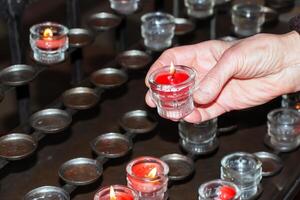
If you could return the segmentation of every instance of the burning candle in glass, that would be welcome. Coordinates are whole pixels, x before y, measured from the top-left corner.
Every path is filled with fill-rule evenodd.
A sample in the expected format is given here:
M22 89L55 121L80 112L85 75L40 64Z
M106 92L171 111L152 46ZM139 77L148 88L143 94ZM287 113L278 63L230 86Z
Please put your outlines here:
M67 35L69 30L64 26L56 23L49 22L37 24L30 28L30 44L33 51L33 56L36 61L47 64L52 64L60 62L65 59L65 52L68 48L68 39Z
M196 72L191 68L186 66L180 65L175 65L171 64L172 65L159 68L150 74L149 77L150 90L154 101L155 101L159 115L165 118L171 119L176 121L186 116L192 112L194 108L194 105L192 95L195 83Z
M168 176L169 168L166 163L159 159L151 157L141 157L132 161L128 164L126 168L127 174L127 185L131 188L138 192L139 200L162 200L167 198L167 194Z
M199 200L235 200L239 199L240 195L240 191L239 189L234 183L218 179L217 180L213 180L205 183L200 186L198 191L199 195Z
M113 186L101 188L102 189L98 190L94 197L94 200L138 200L138 197L135 191L125 186L119 185L113 185Z

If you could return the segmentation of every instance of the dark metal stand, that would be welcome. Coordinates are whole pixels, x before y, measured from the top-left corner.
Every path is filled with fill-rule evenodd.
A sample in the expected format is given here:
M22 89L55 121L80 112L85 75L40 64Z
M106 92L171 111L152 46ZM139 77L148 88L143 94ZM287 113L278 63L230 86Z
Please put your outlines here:
M10 47L11 59L12 64L20 64L25 62L25 54L24 50L22 46L20 35L21 31L21 19L25 5L26 5L27 1L15 1L8 0L2 1L3 7L3 12L4 16L7 20ZM16 88L16 94L18 102L19 121L21 125L24 125L30 115L30 94L28 85L24 85ZM24 126L24 131L28 131L29 127Z
M164 0L155 0L155 3L154 7L155 11L163 11L165 9Z
M73 66L72 71L72 78L71 83L74 84L74 85L79 83L83 78L82 62L83 58L83 53L81 48L77 48L76 50L72 52L70 56L71 62ZM79 27L80 21L80 9L79 0L67 0L67 21L68 19L67 23L69 28L74 28Z
M128 44L127 43L127 18L126 16L122 16L122 21L121 23L116 30L116 35L117 47L116 47L119 52L121 52L125 50L126 50Z

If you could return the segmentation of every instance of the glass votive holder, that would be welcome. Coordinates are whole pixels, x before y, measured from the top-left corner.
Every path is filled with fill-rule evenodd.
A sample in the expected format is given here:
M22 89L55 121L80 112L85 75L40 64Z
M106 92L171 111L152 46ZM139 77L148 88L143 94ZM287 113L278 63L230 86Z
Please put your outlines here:
M68 48L69 44L68 39L68 28L60 24L51 22L47 22L34 25L30 28L30 44L33 51L33 56L35 60L41 63L50 64L59 63L65 59L65 52Z
M175 20L173 16L169 14L160 12L151 12L153 13L148 13L142 16L141 20L142 22L141 28L142 36L143 37L145 46L151 50L158 51L164 50L172 45L172 40L174 36L175 28Z
M128 164L126 168L127 174L127 186L138 192L139 200L163 200L167 198L167 194L168 178L167 174L169 173L169 168L167 164L158 158L150 157L144 156L146 157L140 157L133 160Z
M218 118L216 118L203 122L197 124L189 123L183 120L179 122L178 126L180 138L180 143L183 149L189 153L196 155L199 154L203 154L211 152L217 148L218 146L218 140L216 136L218 130L217 119Z
M139 6L139 1L141 0L110 0L110 5L112 9L119 13L124 15L128 15L133 13L137 10Z
M281 106L285 108L291 108L295 109L299 111L300 109L300 92L295 92L297 93L293 93L282 95L282 97Z
M245 3L235 4L232 8L231 14L232 22L234 26L234 31L237 35L244 36L250 36L258 33L261 32L261 28L265 21L265 7L261 5L247 2L248 3Z
M185 5L187 9L187 14L192 17L197 18L205 18L213 15L214 14L214 10L215 0L200 0L202 1L196 0L185 0Z
M170 71L170 66L161 67L151 73L148 80L150 86L150 90L153 99L157 106L158 114L163 117L169 119L176 121L183 118L192 112L194 108L194 105L192 95L195 83L196 72L191 68L186 66L180 65L174 65L175 71L173 72Z
M240 196L240 190L237 186L237 185L231 182L226 181L218 179L217 180L213 180L205 183L200 186L198 191L199 195L199 200L238 200Z
M297 110L288 108L279 108L281 109L276 109L272 111L268 114L268 134L270 138L270 143L273 148L277 150L282 150L287 151L292 150L296 148L300 145L300 114Z
M248 199L252 198L259 193L259 185L262 178L262 163L258 159L258 158L251 154L242 152L238 152L236 153L230 154L224 157L221 161L221 179L235 183L241 191L240 199Z
M113 200L111 199L119 200L117 199L126 200L138 200L138 196L136 192L137 191L132 190L132 189L122 185L114 185L105 187L99 189L94 196L94 200Z

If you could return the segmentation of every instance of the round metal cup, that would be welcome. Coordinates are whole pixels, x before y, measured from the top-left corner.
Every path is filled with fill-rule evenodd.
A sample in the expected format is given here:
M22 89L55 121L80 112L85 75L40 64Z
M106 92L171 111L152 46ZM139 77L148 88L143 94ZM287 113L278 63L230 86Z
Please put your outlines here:
M66 111L59 109L55 109L51 108L49 109L45 109L37 112L33 114L30 118L30 122L32 127L36 130L40 131L44 133L56 133L61 131L67 128L70 124L72 120L72 117Z
M94 152L98 155L103 156L109 158L116 158L121 157L127 154L132 148L132 142L125 136L121 134L117 133L107 133L97 137L91 142L91 146Z
M147 133L151 131L157 126L157 122L155 118L149 113L147 111L141 110L135 110L126 113L123 115L119 122L121 127L125 130L132 133L139 134Z
M191 175L194 171L194 163L192 159L186 156L179 154L169 154L162 156L161 159L162 160L168 164L170 170L168 176L170 180L177 181L183 180Z
M33 80L35 77L36 73L35 69L31 66L27 65L12 65L12 66L5 68L0 72L0 79L2 83L7 85L14 86L18 86L26 84Z
M99 97L96 93L92 88L84 87L77 87L68 90L63 93L62 98L64 105L69 108L74 109L81 110L88 109L96 105L99 99Z
M253 154L262 162L262 175L266 177L268 176L272 176L276 174L282 169L283 165L282 160L275 154L267 152L257 152Z
M86 158L76 158L66 162L60 167L59 172L59 176L66 182L73 185L86 185L94 182L101 176L103 171L102 167L97 165L97 161L92 159Z
M129 69L140 69L145 67L151 61L151 57L146 52L138 50L129 50L123 52L117 56L117 62L123 67Z
M6 135L0 137L0 157L9 160L17 160L22 159L30 155L35 151L37 147L37 143L34 138L29 135L25 134L18 133L15 133Z
M175 35L184 35L190 32L192 32L195 28L195 24L191 21L187 19L183 18L175 18Z
M23 200L37 200L41 199L48 200L69 200L70 198L69 194L64 190L61 188L53 186L43 186L32 190L26 194Z
M80 28L72 28L74 29L69 29L68 37L69 39L69 46L72 47L83 47L88 45L92 43L94 39L92 32L86 29Z
M88 25L95 30L100 31L106 31L116 27L121 23L122 19L118 16L110 13L105 12L102 12L98 13L91 15L88 21Z
M103 88L111 88L118 87L124 84L128 79L128 77L126 73L118 69L112 68L104 68L99 70L98 70L93 73L90 78L90 80L95 86Z

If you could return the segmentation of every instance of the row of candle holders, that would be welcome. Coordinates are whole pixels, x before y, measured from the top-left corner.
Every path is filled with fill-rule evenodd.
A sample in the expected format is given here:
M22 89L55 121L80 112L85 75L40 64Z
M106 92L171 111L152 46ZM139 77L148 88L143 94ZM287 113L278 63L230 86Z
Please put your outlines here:
M32 135L17 133L13 133L0 137L0 148L1 168L5 166L9 161L22 159L32 154L36 150L38 141L43 138L47 134L51 134L63 131L65 129L69 126L72 120L71 116L79 110L88 109L96 105L99 100L101 94L106 90L107 90L119 87L125 84L128 78L126 73L121 70L113 68L104 68L94 72L90 77L90 81L97 88L83 87L78 87L72 88L64 92L61 98L64 105L67 109L65 110L53 108L41 110L33 114L30 118L30 124L36 130ZM60 107L61 102L58 103Z

